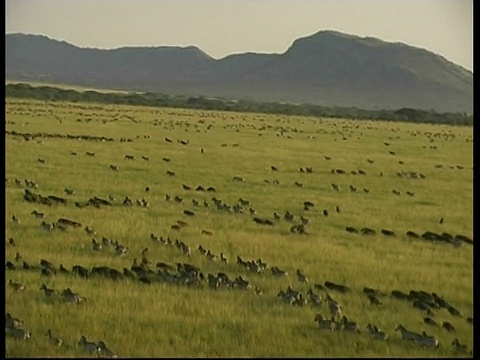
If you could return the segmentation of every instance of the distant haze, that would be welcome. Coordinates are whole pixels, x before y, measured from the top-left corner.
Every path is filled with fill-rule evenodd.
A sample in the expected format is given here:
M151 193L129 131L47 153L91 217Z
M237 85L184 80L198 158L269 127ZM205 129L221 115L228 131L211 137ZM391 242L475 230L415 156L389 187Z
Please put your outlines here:
M235 0L158 0L85 0L77 1L55 0L6 0L6 33L42 34L57 40L63 40L80 47L101 48L109 49L130 46L181 46L194 45L216 59L235 53L253 52L262 53L283 53L295 39L328 29L356 35L376 37L385 41L400 42L432 51L473 72L473 0L316 0Z

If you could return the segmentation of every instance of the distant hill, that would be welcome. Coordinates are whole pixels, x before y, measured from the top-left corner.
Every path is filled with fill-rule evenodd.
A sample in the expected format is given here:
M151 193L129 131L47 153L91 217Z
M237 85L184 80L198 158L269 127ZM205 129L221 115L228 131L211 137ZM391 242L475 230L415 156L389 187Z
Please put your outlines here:
M6 79L14 81L29 81L77 85L87 87L149 92L176 95L221 97L225 98L296 103L307 103L326 106L342 106L369 109L389 109L412 108L429 110L433 109L439 112L462 112L473 113L473 73L432 52L398 43L389 43L373 38L363 38L332 31L322 31L313 35L295 40L288 50L282 54L264 54L248 53L231 55L217 61L196 47L127 47L110 50L83 48L37 35L6 34Z

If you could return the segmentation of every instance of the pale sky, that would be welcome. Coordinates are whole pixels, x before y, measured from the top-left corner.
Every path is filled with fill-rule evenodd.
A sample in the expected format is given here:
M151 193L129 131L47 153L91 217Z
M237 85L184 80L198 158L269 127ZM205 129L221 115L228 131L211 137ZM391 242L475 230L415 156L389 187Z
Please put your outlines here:
M363 37L369 36L390 42L401 42L412 46L424 48L442 56L455 63L473 71L473 0L6 0L6 33L40 34L81 47L110 49L128 46L183 46L194 45L216 59L235 53L253 52L260 53L284 53L295 39L307 36L322 30L334 30Z

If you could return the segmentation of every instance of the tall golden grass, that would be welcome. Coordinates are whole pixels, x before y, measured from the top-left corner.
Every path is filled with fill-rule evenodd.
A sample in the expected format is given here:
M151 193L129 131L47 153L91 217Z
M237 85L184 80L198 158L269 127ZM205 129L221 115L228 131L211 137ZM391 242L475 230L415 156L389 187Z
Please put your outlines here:
M103 341L122 357L460 357L451 344L455 337L473 349L473 327L465 320L473 314L473 246L466 244L458 248L450 244L406 237L406 231L460 234L473 238L473 128L220 112L6 99L6 260L15 263L17 270L6 270L6 312L23 319L33 336L25 342L6 336L6 353L12 357L72 357L89 355L77 344L83 334L89 341ZM204 274L223 272L233 279L240 275L263 291L263 295L237 289L212 289L205 283L197 288L154 281L150 285L128 279L117 281L93 276L87 280L57 273L53 278L40 275L40 270L25 270L13 259L18 251L27 263L39 266L41 258L70 269L76 264L89 268L105 265L121 271L142 258L141 251L147 247L150 261L172 264L187 262L199 267ZM321 331L313 320L317 312L328 318L328 307L292 306L275 295L290 286L306 295L308 289L327 280L349 286L351 293L329 292L343 307L343 313L360 324L361 333ZM459 309L463 317L455 317L443 308L434 310L436 322L448 321L455 326L455 334L423 324L425 312L412 307L412 303L385 296L381 306L370 305L362 290L366 285L389 293L393 290L434 292ZM432 333L441 341L438 349L428 349L401 339L394 329L399 323L414 331ZM60 291L68 287L88 299L83 305L46 300L39 288L43 283ZM38 188L28 188L44 196L53 195L67 198L67 205L48 206L24 201L25 179L36 181ZM268 271L257 275L236 264L238 254L245 260L261 260L289 272L286 278L276 278ZM84 226L94 228L98 242L105 236L128 247L128 255L119 258L111 248L94 251ZM40 227L41 221L53 222L62 217L81 222L82 228L47 232ZM290 233L290 224L283 219L285 211L310 219L306 235ZM176 248L151 241L150 234L182 240L193 249L190 259ZM213 196L232 206L241 198L251 201L242 214L217 210L212 200ZM107 200L111 194L113 206L77 208L74 204L96 196ZM388 341L373 340L364 327L371 322L390 335ZM211 262L196 250L200 244L219 256L222 251L229 263ZM104 136L115 140L104 142L55 137L51 134ZM346 226L376 229L375 237L348 233ZM54 347L44 334L49 329L64 340L64 346ZM27 285L26 292L15 292L8 284L8 279ZM297 268L307 275L309 284L300 284L294 276ZM264 226L254 223L253 216L274 221L274 226ZM170 227L180 219L190 224L177 232ZM148 199L149 207L135 206L135 200ZM134 201L134 207L121 205L126 195ZM31 211L45 212L45 220L32 217ZM216 192L194 191L199 186L216 188ZM395 237L382 236L380 229L395 231ZM316 206L305 211L303 201L312 201ZM407 172L422 174L425 178L411 178ZM245 182L233 182L233 176L244 176ZM184 209L195 211L195 217L182 214ZM41 134L28 140L19 134ZM64 194L64 188L75 189L75 195ZM184 198L181 204L172 201L175 195ZM273 220L274 211L282 216L282 220ZM14 238L16 247L8 245L8 238ZM299 171L312 166L313 174ZM332 189L332 182L340 186L339 193ZM343 169L345 174L332 173L332 169ZM192 205L192 198L201 202L199 207ZM125 160L126 154L135 156L135 160ZM120 171L113 171L109 165L117 165ZM96 152L94 157L85 156L86 152ZM192 186L192 190L183 190L182 185ZM11 221L14 214L21 223Z

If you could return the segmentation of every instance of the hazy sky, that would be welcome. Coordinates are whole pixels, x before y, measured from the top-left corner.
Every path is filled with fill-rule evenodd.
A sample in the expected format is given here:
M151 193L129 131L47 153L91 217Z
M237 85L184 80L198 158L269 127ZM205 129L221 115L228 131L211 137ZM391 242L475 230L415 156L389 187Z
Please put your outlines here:
M246 52L283 53L296 38L302 37L324 30L333 30L361 36L373 36L385 41L398 42L427 49L443 56L453 62L473 71L473 0L6 0L6 33L17 33L42 34L54 39L63 40L77 46L106 49L127 46L197 46L211 56L218 59L230 54Z

